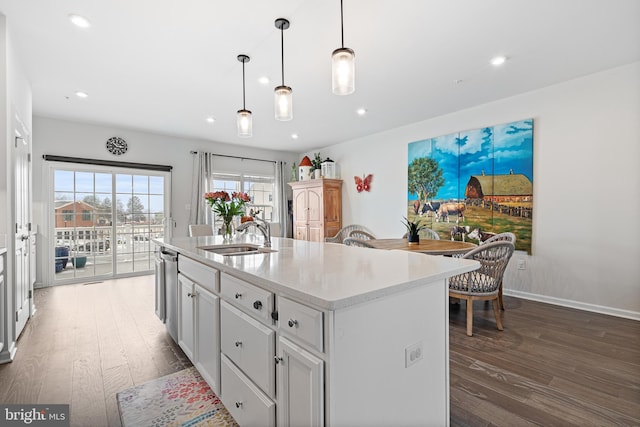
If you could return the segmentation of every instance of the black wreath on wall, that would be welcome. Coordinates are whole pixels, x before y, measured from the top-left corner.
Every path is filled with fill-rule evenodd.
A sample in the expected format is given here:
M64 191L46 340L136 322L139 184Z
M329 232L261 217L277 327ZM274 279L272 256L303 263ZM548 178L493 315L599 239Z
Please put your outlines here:
M115 155L122 155L127 151L128 147L127 142L123 139L119 137L112 137L107 140L106 145L107 150L111 153Z

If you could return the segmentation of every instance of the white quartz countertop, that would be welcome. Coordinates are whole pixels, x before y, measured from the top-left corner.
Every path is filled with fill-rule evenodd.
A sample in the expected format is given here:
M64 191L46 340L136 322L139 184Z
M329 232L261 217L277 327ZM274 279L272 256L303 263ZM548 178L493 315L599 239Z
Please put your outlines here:
M354 247L333 243L320 243L272 237L272 252L233 256L225 256L204 250L199 247L224 244L221 236L202 237L185 237L166 239L154 239L155 243L237 277L322 309L335 310L438 281L444 286L444 278L479 268L479 263L475 261L400 251ZM261 243L261 238L255 237L255 241L245 236L245 242ZM240 243L236 239L232 244Z

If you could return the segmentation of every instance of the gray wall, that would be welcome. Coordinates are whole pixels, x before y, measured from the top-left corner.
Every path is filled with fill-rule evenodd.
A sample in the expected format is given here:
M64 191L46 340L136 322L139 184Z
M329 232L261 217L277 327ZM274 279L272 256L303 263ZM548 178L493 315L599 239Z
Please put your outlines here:
M34 222L38 226L39 254L42 260L43 251L51 244L43 233L47 210L48 197L47 190L48 164L42 158L44 154L85 158L168 165L173 166L172 179L172 211L175 222L173 236L187 236L193 162L194 157L189 151L205 151L213 153L264 159L285 161L290 164L297 160L298 154L258 149L244 146L238 146L207 141L168 136L115 127L73 122L36 116L34 120L33 142ZM108 152L105 147L106 140L113 136L123 137L128 143L128 151L123 155L117 157ZM223 169L236 167L234 160L221 158L216 167ZM38 282L36 286L48 285L39 282L46 276L42 274L42 263L39 262Z
M516 252L504 280L505 293L580 308L640 319L640 248L636 220L640 206L640 62L638 62L520 95L322 149L322 156L329 156L338 162L345 183L343 195L344 224L357 223L372 228L380 237L398 237L405 232L400 218L406 213L407 187L407 143L460 131L529 118L534 118L534 205L532 255ZM353 175L374 174L371 192L356 193ZM518 259L525 260L526 270L514 269Z

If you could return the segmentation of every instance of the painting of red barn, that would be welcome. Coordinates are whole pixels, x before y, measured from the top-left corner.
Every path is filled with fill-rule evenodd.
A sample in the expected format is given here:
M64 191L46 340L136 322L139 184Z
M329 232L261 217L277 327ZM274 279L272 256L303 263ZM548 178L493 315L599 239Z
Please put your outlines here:
M531 253L533 200L533 118L461 132L408 143L407 218L421 221L437 232L441 239L465 240L480 243L495 234L512 231L516 237L516 249Z

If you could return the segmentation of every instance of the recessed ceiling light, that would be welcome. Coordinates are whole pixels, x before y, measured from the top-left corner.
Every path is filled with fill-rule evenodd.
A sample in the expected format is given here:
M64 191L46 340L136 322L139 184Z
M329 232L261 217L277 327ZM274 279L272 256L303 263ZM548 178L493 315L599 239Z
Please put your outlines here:
M263 76L258 79L258 82L263 85L268 85L270 83L270 79L268 77L264 76Z
M490 62L492 65L497 66L504 64L507 59L506 56L495 56L497 57L493 57Z
M87 28L91 26L91 25L90 21L86 18L82 16L75 14L69 14L68 16L71 22L75 25L82 28Z
M213 123L215 122L215 118L213 117L207 117L206 120L208 123Z
M298 139L299 137L300 136L296 133L292 133L294 134L291 134L291 138L294 139Z
M367 113L367 110L363 108L361 108L356 111L358 115L363 116Z
M84 98L83 99L88 97L88 94L84 92L80 91L76 91L78 92L75 92L75 95L80 98Z

